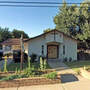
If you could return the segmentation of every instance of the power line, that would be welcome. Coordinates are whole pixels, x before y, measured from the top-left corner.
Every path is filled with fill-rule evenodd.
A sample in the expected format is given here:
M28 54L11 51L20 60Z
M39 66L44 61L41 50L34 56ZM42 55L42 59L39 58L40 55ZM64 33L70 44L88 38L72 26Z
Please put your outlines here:
M55 6L51 5L18 5L6 4L1 5L0 3L0 7L40 7L53 8L58 8L63 6L57 6L53 5ZM80 8L80 7L81 6L77 6L77 8ZM85 8L86 7L81 7L81 8ZM69 7L68 5L67 7Z
M0 3L11 3L24 4L63 4L65 3L55 2L28 2L30 1L26 2L24 0L24 2L12 1L0 1ZM69 3L66 4L82 4L80 3L76 3L69 2ZM82 3L85 4L90 4L90 3Z
M50 6L46 5L42 6L38 5L9 5L3 4L5 5L0 5L0 7L62 7L60 6Z
M10 1L0 1L0 7L55 7L53 8L57 7L55 8L60 7L62 7L62 3L63 4L65 3L53 2L28 2L30 1L26 2L24 0L24 2ZM69 5L69 6L66 7L68 7L71 5L70 4L82 4L80 3L66 3L69 4ZM90 4L90 3L82 3L85 4ZM81 6L76 6L79 7Z

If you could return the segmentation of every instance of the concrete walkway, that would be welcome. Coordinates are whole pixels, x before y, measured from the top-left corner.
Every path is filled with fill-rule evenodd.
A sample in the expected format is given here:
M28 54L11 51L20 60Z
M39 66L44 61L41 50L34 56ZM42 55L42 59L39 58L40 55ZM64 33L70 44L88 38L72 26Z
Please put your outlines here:
M59 61L61 60L48 60L48 63L52 69L55 69L58 73L63 74L69 73L76 74L75 72L62 62Z

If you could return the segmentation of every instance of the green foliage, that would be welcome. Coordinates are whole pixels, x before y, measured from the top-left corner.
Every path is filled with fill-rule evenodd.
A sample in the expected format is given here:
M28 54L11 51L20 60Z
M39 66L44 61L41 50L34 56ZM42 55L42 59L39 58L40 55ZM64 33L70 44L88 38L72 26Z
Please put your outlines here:
M0 42L1 42L8 39L9 38L20 38L22 33L24 38L29 38L28 34L27 34L23 31L14 29L12 32L8 30L10 29L8 28L1 28L0 26Z
M11 75L13 76L8 76L4 78L0 79L0 81L6 81L15 79L19 76L17 75Z
M19 71L21 70L16 67L15 75L16 74L20 74L21 72Z
M55 79L57 77L57 73L56 72L52 72L48 74L43 75L45 76L44 77L48 78L49 79Z
M25 74L14 74L16 75L11 75L3 78L1 79L0 80L1 81L6 81L16 79L21 78L25 78L29 77Z
M48 68L47 67L47 61L48 60L44 59L44 69Z
M24 75L26 75L28 77L33 75L33 73L31 69L27 68L24 70Z
M1 42L8 39L9 38L13 37L12 36L11 31L10 33L9 28L1 28L0 26L0 42Z
M40 57L40 69L42 70L46 70L44 69L50 68L47 62L47 59L44 57Z
M31 65L30 60L31 62L31 59L28 55L28 69L32 68L30 67Z
M21 36L22 34L23 36L23 38L29 38L29 37L24 31L20 30L18 30L14 29L12 32L13 37L16 38L20 38Z
M47 29L46 29L42 32L46 33L52 30L49 28Z
M74 5L76 4L69 6L71 5L69 5L64 1L64 2L62 6L59 10L59 12L54 18L54 22L56 25L56 29L57 29L69 35L71 35L71 36L84 42L87 44L85 47L90 48L90 43L89 45L90 39L90 9L89 11L90 5L90 1L84 1L84 2L80 4L80 8L79 9L77 5ZM83 4L83 3L87 3L88 4Z
M7 57L5 57L4 68L4 72L7 72Z
M43 70L44 68L44 59L43 61L42 57L40 57L40 69Z

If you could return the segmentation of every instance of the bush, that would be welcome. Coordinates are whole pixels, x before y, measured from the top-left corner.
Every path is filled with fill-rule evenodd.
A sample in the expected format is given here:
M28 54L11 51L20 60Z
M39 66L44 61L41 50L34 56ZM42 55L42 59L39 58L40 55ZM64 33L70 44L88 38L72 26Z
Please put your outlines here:
M71 56L69 59L69 62L73 61L72 60Z
M57 77L57 73L56 72L52 72L48 74L43 75L45 76L44 77L48 78L49 79L55 79Z
M31 63L34 63L37 56L36 54L33 54L29 57L31 57Z
M6 77L1 79L0 81L5 81L12 80L18 78L18 75L10 75L12 76L8 76Z
M66 56L64 59L64 62L67 62L68 60Z

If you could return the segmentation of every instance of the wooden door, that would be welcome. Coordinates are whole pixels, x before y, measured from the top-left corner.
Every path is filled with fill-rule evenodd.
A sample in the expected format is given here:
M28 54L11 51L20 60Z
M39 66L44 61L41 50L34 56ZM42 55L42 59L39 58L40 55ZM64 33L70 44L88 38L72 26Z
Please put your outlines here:
M58 58L58 46L56 45L49 45L48 48L47 52L48 50L47 54L48 52L48 58L51 59L49 58L54 59Z

